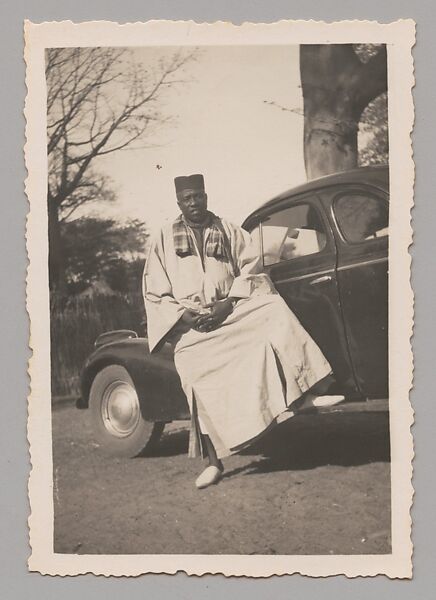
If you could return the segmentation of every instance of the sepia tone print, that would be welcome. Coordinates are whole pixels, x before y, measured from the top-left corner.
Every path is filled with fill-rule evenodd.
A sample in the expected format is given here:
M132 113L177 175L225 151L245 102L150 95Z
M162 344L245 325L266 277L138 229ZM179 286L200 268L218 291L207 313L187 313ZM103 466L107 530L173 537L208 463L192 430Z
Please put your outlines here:
M64 575L89 571L116 575L179 570L260 576L285 573L410 576L410 410L409 403L411 301L406 309L410 322L398 323L399 284L408 280L407 245L413 174L409 137L412 115L409 80L399 78L401 57L409 56L413 29L408 21L386 26L355 22L351 28L299 23L293 34L285 25L234 28L221 24L211 27L206 46L197 25L188 41L180 41L185 24L95 24L95 34L108 36L105 43L75 43L82 26L70 24L27 25L28 138L26 157L29 169L29 300L34 344L29 426L33 469L30 481L32 569ZM49 500L43 512L35 488L37 477ZM43 545L34 532L45 521L48 535ZM37 376L44 380L48 395L35 394ZM162 27L167 27L172 44L161 45ZM228 35L226 44L214 37L222 27ZM151 41L138 43L140 31L149 31ZM35 376L35 364L44 355L46 364ZM45 174L37 181L33 170L39 164ZM35 327L37 304L45 318ZM43 273L37 302L36 273ZM401 358L392 347L406 349Z

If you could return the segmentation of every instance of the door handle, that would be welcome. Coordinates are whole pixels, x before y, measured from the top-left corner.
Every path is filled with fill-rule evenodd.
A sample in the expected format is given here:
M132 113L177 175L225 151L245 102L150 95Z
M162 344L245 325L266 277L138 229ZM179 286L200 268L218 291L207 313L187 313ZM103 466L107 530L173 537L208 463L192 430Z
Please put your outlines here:
M332 280L332 276L328 275L323 275L325 276L321 276L315 279L310 282L310 285L316 285L322 283L327 282Z

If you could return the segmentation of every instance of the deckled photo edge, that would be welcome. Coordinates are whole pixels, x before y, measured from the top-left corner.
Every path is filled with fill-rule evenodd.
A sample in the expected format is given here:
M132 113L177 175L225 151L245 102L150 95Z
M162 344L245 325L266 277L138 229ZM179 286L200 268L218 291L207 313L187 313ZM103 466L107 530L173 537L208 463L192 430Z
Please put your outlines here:
M113 34L117 29L117 45L132 45L128 28L148 28L153 39L153 26L158 30L157 38L149 42L159 44L159 37L167 26L173 31L186 27L186 23L155 22L146 24L120 25L113 23L93 23L73 24L69 22L36 25L25 22L26 46L25 50L27 95L25 104L26 132L25 158L27 171L26 190L30 207L28 216L26 241L29 260L27 280L27 306L31 322L30 346L32 354L29 364L30 385L28 433L31 462L29 493L31 512L29 519L31 554L29 561L30 570L53 575L72 575L89 572L105 575L139 575L145 573L172 573L180 571L195 575L218 573L230 576L268 577L275 574L299 573L311 576L327 576L341 574L351 577L384 574L392 578L410 578L412 574L411 510L413 497L412 476L413 443L411 431L413 413L407 394L412 387L412 366L411 339L413 331L413 293L410 282L410 259L409 249L412 239L410 212L413 205L413 182L414 172L411 137L413 126L413 61L411 53L414 42L414 24L410 19L394 23L382 24L355 21L347 22L357 28L362 36L364 27L372 28L370 39L382 40L385 32L394 48L392 54L399 62L396 69L389 57L389 124L391 179L392 193L402 199L398 222L401 232L399 236L393 235L390 242L391 270L395 270L392 250L402 256L402 273L393 273L397 278L392 284L402 291L402 304L395 309L390 305L390 324L398 323L398 314L406 315L397 341L404 352L395 358L402 369L401 385L402 415L400 427L392 418L395 411L391 409L391 444L401 459L392 461L393 554L389 556L264 556L146 555L122 556L58 555L52 549L53 522L51 430L49 368L48 291L47 257L48 251L47 229L45 221L46 159L44 149L46 124L41 112L45 106L43 72L44 48L54 45L51 37L60 31L61 36L72 35L65 45L78 45L76 35L84 31L83 44L89 44L93 27L107 26ZM326 26L330 42L332 32L336 25L343 32L344 23L282 22L265 25L267 37L256 42L253 37L248 43L273 43L274 28L283 29L280 43L299 44L307 33L310 42L314 42L312 28L318 36ZM262 24L247 24L240 27L233 26L223 43L243 45L244 27L262 38ZM190 22L189 29L194 38L195 28L204 26ZM397 485L401 487L400 502L393 492ZM212 34L216 24L207 24L208 34ZM401 127L394 121L395 115L401 115ZM293 38L295 26L298 26L298 39ZM391 365L390 376L399 374ZM406 331L408 335L407 348L404 342ZM188 45L205 43L195 40ZM391 380L391 385L394 390L397 382ZM405 511L410 516L405 524ZM319 43L327 40L316 38ZM398 444L398 435L403 444Z

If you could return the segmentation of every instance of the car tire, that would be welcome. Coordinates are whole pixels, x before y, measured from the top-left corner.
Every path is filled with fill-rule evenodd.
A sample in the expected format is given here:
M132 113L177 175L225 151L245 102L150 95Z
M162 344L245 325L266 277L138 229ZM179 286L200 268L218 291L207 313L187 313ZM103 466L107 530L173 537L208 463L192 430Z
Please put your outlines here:
M114 456L125 457L134 457L151 452L156 445L164 429L165 423L147 421L143 418L137 393L133 382L127 370L119 365L110 365L98 372L94 379L90 389L89 400L89 407L95 440L98 445L104 452Z

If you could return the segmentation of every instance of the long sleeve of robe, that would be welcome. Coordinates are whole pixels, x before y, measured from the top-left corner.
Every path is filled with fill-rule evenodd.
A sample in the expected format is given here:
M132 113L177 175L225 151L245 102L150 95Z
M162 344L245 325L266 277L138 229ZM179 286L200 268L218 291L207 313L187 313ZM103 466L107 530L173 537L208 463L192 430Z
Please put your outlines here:
M184 306L174 298L172 286L167 274L165 267L165 257L163 249L163 236L161 236L152 243L146 264L143 282L143 290L145 301L147 320L147 333L150 351L152 351L164 337L174 326L182 316L185 310Z

